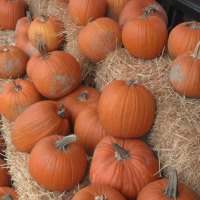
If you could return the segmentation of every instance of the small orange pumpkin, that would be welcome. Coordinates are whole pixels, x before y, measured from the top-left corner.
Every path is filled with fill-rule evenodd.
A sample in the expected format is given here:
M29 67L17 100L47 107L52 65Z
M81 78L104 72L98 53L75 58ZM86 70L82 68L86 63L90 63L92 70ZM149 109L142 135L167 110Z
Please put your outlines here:
M81 181L85 174L87 165L87 159L86 154L83 147L77 142L76 143L77 139L74 135L70 135L66 137L55 135L44 138L39 141L36 145L31 152L29 159L29 171L34 180L40 185L51 191L63 191L71 189Z
M170 78L170 82L172 86L179 94L184 95L190 97L200 97L200 42L199 42L196 47L194 53L189 52L181 55L177 57L176 58L172 63L171 65Z
M81 54L89 60L96 62L100 61L106 58L109 53L115 50L120 47L121 43L121 30L118 24L112 19L108 18L104 17L106 18L100 18L95 20L90 23L88 23L86 27L83 28L79 34L78 39L78 46L80 50Z
M18 195L14 188L10 187L0 187L0 199L5 200L18 200Z
M28 61L28 57L22 50L17 47L13 46L2 46L4 47L0 47L0 78L4 79L15 78L16 78L24 74L26 70L26 66Z
M5 168L6 162L2 159L0 157L0 187L7 186L9 185L10 177L8 173L8 170L9 169Z

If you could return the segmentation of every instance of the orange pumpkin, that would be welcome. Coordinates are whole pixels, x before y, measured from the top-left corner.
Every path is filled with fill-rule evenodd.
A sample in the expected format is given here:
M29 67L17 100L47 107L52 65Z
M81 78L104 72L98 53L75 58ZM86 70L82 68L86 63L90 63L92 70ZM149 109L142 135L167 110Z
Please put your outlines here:
M118 24L113 20L109 18L99 18L87 24L87 26L83 28L79 34L78 39L78 44L81 54L89 60L96 62L100 61L106 58L109 53L117 49L121 44L121 30Z
M34 180L40 185L41 185L47 189L53 191L64 191L72 188L80 182L84 176L86 171L87 163L87 158L85 152L83 148L80 144L76 142L77 140L74 135L70 135L66 137L58 136L59 135L54 135L45 138L38 142L31 152L29 159L29 171Z
M35 18L31 24L28 31L28 37L31 43L37 48L38 48L40 42L42 42L46 44L47 46L47 50L49 51L53 51L59 49L63 43L64 39L64 35L62 33L63 29L63 25L62 22L54 17L50 16L41 15L41 16Z
M158 3L154 0L132 0L128 3L127 3L123 10L122 10L120 15L119 22L120 26L122 27L124 26L126 22L133 20L131 19L136 19L141 16L143 15L145 9L147 11L151 9L154 9L154 12L150 14L153 15L155 15L161 17L159 18L163 19L167 26L168 22L168 18L167 15L165 11L159 3Z
M83 145L89 155L93 154L94 151L97 145L104 136L106 136L106 133L101 124L99 120L98 114L96 108L87 108L81 112L80 113L77 117L75 123L74 131L78 138L79 138L79 142Z
M9 83L4 89L0 98L0 111L2 115L10 121L15 121L16 118L28 107L34 103L38 102L39 101L43 99L35 87L30 81L26 80L19 80L15 81L14 79L13 83Z
M170 78L170 82L172 86L179 94L184 95L190 97L200 97L200 42L199 42L196 47L194 53L189 52L181 55L176 58L172 63L171 65Z
M6 168L6 162L2 159L0 157L0 187L7 186L9 185L10 177L8 173L8 168Z
M180 200L199 200L200 198L194 191L185 185L181 183L178 182L178 179L176 170L171 170L169 176L169 180L165 179L160 179L148 184L148 185L143 188L138 197L137 200L175 200L173 199Z
M16 25L18 20L23 17L25 16L25 11L26 11L28 7L26 3L22 0L1 0L0 3L0 27L1 29L10 30L15 30Z
M69 3L68 7L68 11L69 15L74 23L78 25L86 25L90 19L96 19L104 16L106 11L106 1L104 0L70 0Z
M61 98L65 96L74 90L79 86L81 79L81 75L80 66L76 59L71 55L65 52L59 51L54 51L49 53L46 51L46 47L42 48L41 46L40 53L43 55L38 55L31 57L27 65L27 74L32 80L37 89L41 94L49 99L57 99Z
M70 121L72 126L74 126L75 121L78 114L85 109L89 107L97 107L98 102L100 97L100 92L95 89L91 87L84 86L80 86L79 88L70 94L63 98L59 100L59 102L63 102L66 108L70 114Z
M28 107L23 113L19 115L15 122L13 127L11 136L12 142L18 151L30 153L31 150L37 142L43 138L54 134L67 135L70 129L68 119L68 112L64 109L64 105L60 106L58 102L50 101L42 101L34 104Z
M116 80L109 84L103 91L100 98L98 106L98 112L100 121L103 127L108 134L118 137L125 138L136 138L141 137L147 133L151 127L154 121L155 117L155 103L153 95L143 86L138 84L133 81L126 82L121 80Z
M111 136L105 136L100 142L97 146L94 153L90 169L90 179L93 184L97 184L110 186L114 188L120 192L128 199L136 199L136 198L144 186L145 187L149 183L159 178L157 174L159 167L158 162L149 146L142 140L132 139L121 139L115 138Z
M118 192L118 191L111 187L107 186L96 185L93 185L85 187L78 192L72 199L73 200L125 200L125 199L122 195L122 194Z
M173 28L169 35L168 44L168 50L170 55L172 59L174 59L178 56L189 51L194 51L195 48L197 43L200 41L200 22L190 21L192 22L184 22L180 24Z
M152 59L160 55L162 52L166 43L168 34L167 27L163 20L159 17L158 16L150 15L151 11L147 11L149 12L144 12L144 15L137 19L133 19L127 22L123 28L122 33L122 41L125 47L129 52L131 55L137 58L146 59Z
M18 200L18 195L14 189L15 188L7 187L0 187L0 199L5 200Z
M39 53L38 49L34 47L30 41L29 40L28 36L28 32L30 25L32 21L32 19L29 11L27 11L27 16L22 18L19 20L18 20L15 31L16 40L15 41L17 47L21 49L30 57Z
M2 46L4 47L0 47L0 78L4 79L15 78L16 78L24 74L26 70L26 66L28 61L28 58L26 54L20 49L14 46Z

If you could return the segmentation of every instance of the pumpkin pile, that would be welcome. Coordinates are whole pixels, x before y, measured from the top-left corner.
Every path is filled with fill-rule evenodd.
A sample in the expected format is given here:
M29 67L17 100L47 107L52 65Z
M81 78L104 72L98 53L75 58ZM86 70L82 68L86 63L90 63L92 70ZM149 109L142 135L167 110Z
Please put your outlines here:
M200 97L200 75L199 71L200 47L199 22L187 22L179 25L173 29L168 38L167 23L167 14L159 3L153 0L130 0L126 1L98 0L72 0L68 1L56 0L56 5L49 14L46 9L41 11L39 15L29 12L28 6L32 7L33 2L28 4L21 0L10 1L4 0L0 2L0 9L4 6L5 10L0 11L0 28L15 30L15 46L3 45L0 49L0 77L2 81L0 101L0 113L2 117L2 136L1 143L5 139L7 163L0 158L0 195L4 199L64 199L127 200L146 199L150 196L151 190L158 191L149 198L166 199L181 199L187 197L192 200L199 200L198 195L184 184L178 183L177 172L173 168L169 173L169 181L161 178L159 160L152 146L148 144L146 139L152 131L160 112L160 104L157 98L162 92L157 93L147 83L140 80L136 67L132 65L135 76L125 80L122 78L115 80L107 74L108 79L112 79L106 87L100 91L93 87L98 78L98 71L105 65L111 56L125 51L131 61L135 59L139 61L151 62L161 56L167 43L170 55L174 60L171 64L171 71L168 75L170 87L181 95L195 98ZM186 38L181 50L174 41L174 36L180 32L184 35L184 31L191 31L196 37L196 41ZM65 17L58 17L54 11L60 7ZM71 43L75 44L74 54L69 50ZM144 67L144 71L152 72L151 65L148 69ZM87 80L87 76L92 77L92 84ZM112 59L112 66L119 60ZM75 31L71 36L70 32L74 27ZM122 63L128 63L121 58ZM87 74L97 72L95 81L95 74ZM145 78L152 79L152 75ZM62 8L67 8L65 13ZM24 191L30 191L24 195Z

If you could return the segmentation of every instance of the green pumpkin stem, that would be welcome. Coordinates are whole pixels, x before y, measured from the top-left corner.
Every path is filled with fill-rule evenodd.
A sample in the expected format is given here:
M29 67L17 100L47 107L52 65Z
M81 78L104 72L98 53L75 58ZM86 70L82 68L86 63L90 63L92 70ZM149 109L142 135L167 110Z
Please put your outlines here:
M48 21L49 17L45 15L41 15L40 18L40 22L44 23Z
M169 174L169 178L167 187L165 188L164 195L169 198L172 199L170 198L176 199L178 196L178 180L177 171L175 169L171 168L170 167Z
M190 22L185 22L184 25L189 27L194 30L199 30L200 29L200 25L199 22L195 21L188 21Z
M38 49L44 60L47 60L49 56L48 49L47 51L47 46L44 42L44 41L39 38L37 41L37 43Z
M128 81L127 80L127 85L130 86L135 86L137 83L137 81L133 79Z
M200 59L200 42L198 42L196 46L193 54L193 58L196 59Z
M126 160L128 160L130 157L130 155L128 151L121 147L116 143L112 142L112 145L115 150L115 159L119 161Z
M60 150L63 151L65 151L68 145L72 143L73 142L77 142L78 140L77 136L73 134L68 136L67 136L60 140L55 143L55 147Z
M32 17L30 11L26 11L27 22L30 23L32 22Z
M57 111L57 115L59 115L63 120L65 117L65 107L63 102L61 102L60 105L60 109L61 110Z
M20 92L18 91L22 90L22 88L19 84L18 86L15 79L13 79L14 89L15 92Z
M107 200L107 197L104 195L100 195L102 196L97 196L96 195L95 200Z
M2 199L3 200L12 200L11 196L8 194L7 194L3 196Z
M89 94L87 90L83 90L85 91L82 91L78 97L79 102L80 101L83 102L87 101Z

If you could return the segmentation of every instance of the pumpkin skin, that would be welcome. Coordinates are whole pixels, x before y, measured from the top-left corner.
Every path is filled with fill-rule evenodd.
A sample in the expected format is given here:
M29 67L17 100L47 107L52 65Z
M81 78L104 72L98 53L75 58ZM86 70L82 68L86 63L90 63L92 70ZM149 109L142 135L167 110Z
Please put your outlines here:
M170 78L170 82L175 91L182 95L190 97L200 97L200 42L199 42L194 52L194 53L189 52L178 56L172 63L171 65Z
M70 94L63 98L59 100L59 102L63 102L66 108L70 114L70 121L73 128L77 116L80 112L89 107L97 107L98 102L100 97L100 92L95 89L91 87L84 86L80 86L79 88L74 91Z
M113 20L105 17L106 18L100 18L90 23L80 31L78 38L78 46L82 55L91 61L96 62L100 61L106 58L109 53L115 50L120 47L121 43L121 30L118 24Z
M9 197L10 200L18 200L18 196L15 190L13 189L15 188L7 187L0 187L0 199L2 199L6 197Z
M125 199L118 191L113 188L106 186L96 185L93 185L85 187L78 192L72 199L73 200L92 200L96 199L103 200L125 200Z
M137 58L146 59L151 59L155 58L161 54L163 50L166 43L168 34L166 25L163 20L156 16L152 16L148 15L149 16L138 18L139 19L134 19L126 23L122 31L122 41L125 47L129 52L131 55Z
M149 147L144 141L136 139L123 139L115 138L111 136L105 136L100 142L97 146L94 153L90 169L90 179L93 184L97 184L110 186L114 188L120 192L128 199L136 199L141 189L149 183L159 178L156 174L159 170L158 162L155 157L153 153ZM118 145L118 148L123 148L122 152L119 154L114 147L113 144ZM122 159L121 155L125 156Z
M26 66L28 61L28 57L22 50L17 47L13 46L2 46L4 47L0 47L0 78L3 79L16 78L24 74L26 70Z
M119 17L121 12L125 6L130 0L106 0L107 4L108 13L107 15L112 18L116 20L118 20Z
M2 159L0 157L0 178L1 176L0 181L0 187L7 186L9 185L10 177L8 173L8 169L6 167L5 169L6 162Z
M10 121L15 121L18 116L28 107L34 103L35 103L42 100L42 98L40 94L35 87L30 81L26 80L17 80L17 81L13 83L9 83L4 89L0 98L0 109L1 113L4 117Z
M86 25L90 19L96 19L104 16L106 11L106 1L104 0L70 0L68 5L68 9L69 15L73 22L78 25Z
M32 80L37 89L41 94L49 99L57 99L61 98L65 96L74 90L79 86L81 79L81 73L80 66L76 59L71 55L65 52L59 51L54 51L44 55L38 55L31 57L27 65L27 73L28 75Z
M17 47L24 51L29 57L33 56L34 55L39 54L39 52L37 48L35 48L29 40L28 36L28 32L30 25L32 21L30 14L30 12L27 12L27 17L24 17L18 20L15 31L16 38L15 42Z
M127 22L137 18L143 15L144 11L144 9L147 9L151 7L156 8L156 12L150 15L156 15L163 19L167 26L168 22L168 18L167 15L165 11L160 4L153 0L132 0L128 3L127 3L123 10L122 10L120 15L119 22L120 26L123 27L126 23Z
M16 25L18 20L23 17L25 16L25 11L26 11L28 7L26 3L24 1L20 0L1 0L0 3L0 28L7 30L15 30Z
M87 161L86 154L83 147L79 143L75 142L70 143L65 147L61 149L58 149L55 144L63 138L62 136L54 135L45 138L38 142L31 152L29 159L29 171L31 175L38 184L43 186L47 189L53 191L64 191L73 188L82 179L85 174L87 165Z
M59 49L63 43L64 39L64 35L62 34L63 28L62 29L63 25L62 22L54 17L41 15L43 16L36 17L31 24L28 31L28 37L30 41L34 46L34 47L38 48L38 46L41 41L45 43L47 46L47 50L49 51L53 51Z
M97 145L104 136L106 136L106 132L103 128L99 120L98 114L96 108L87 108L81 112L77 117L75 123L74 131L78 138L79 138L79 142L83 145L87 153L87 154L92 155Z
M68 119L68 115L67 111L62 108L60 108L59 103L52 101L42 101L34 104L30 106L22 113L18 116L15 122L13 127L11 136L12 142L18 151L30 153L31 150L39 140L50 135L57 134L63 135L67 135L70 129Z
M131 82L127 83L121 80L116 80L111 83L107 86L106 86L101 95L98 106L98 112L100 121L103 127L108 134L118 137L123 138L136 138L141 137L146 134L153 124L155 117L155 103L153 95L143 86L138 84L132 83Z
M180 24L179 24L175 27L172 30L169 35L168 42L168 51L170 55L171 58L174 59L178 56L184 53L191 51L193 52L197 44L200 40L200 22L184 22Z

